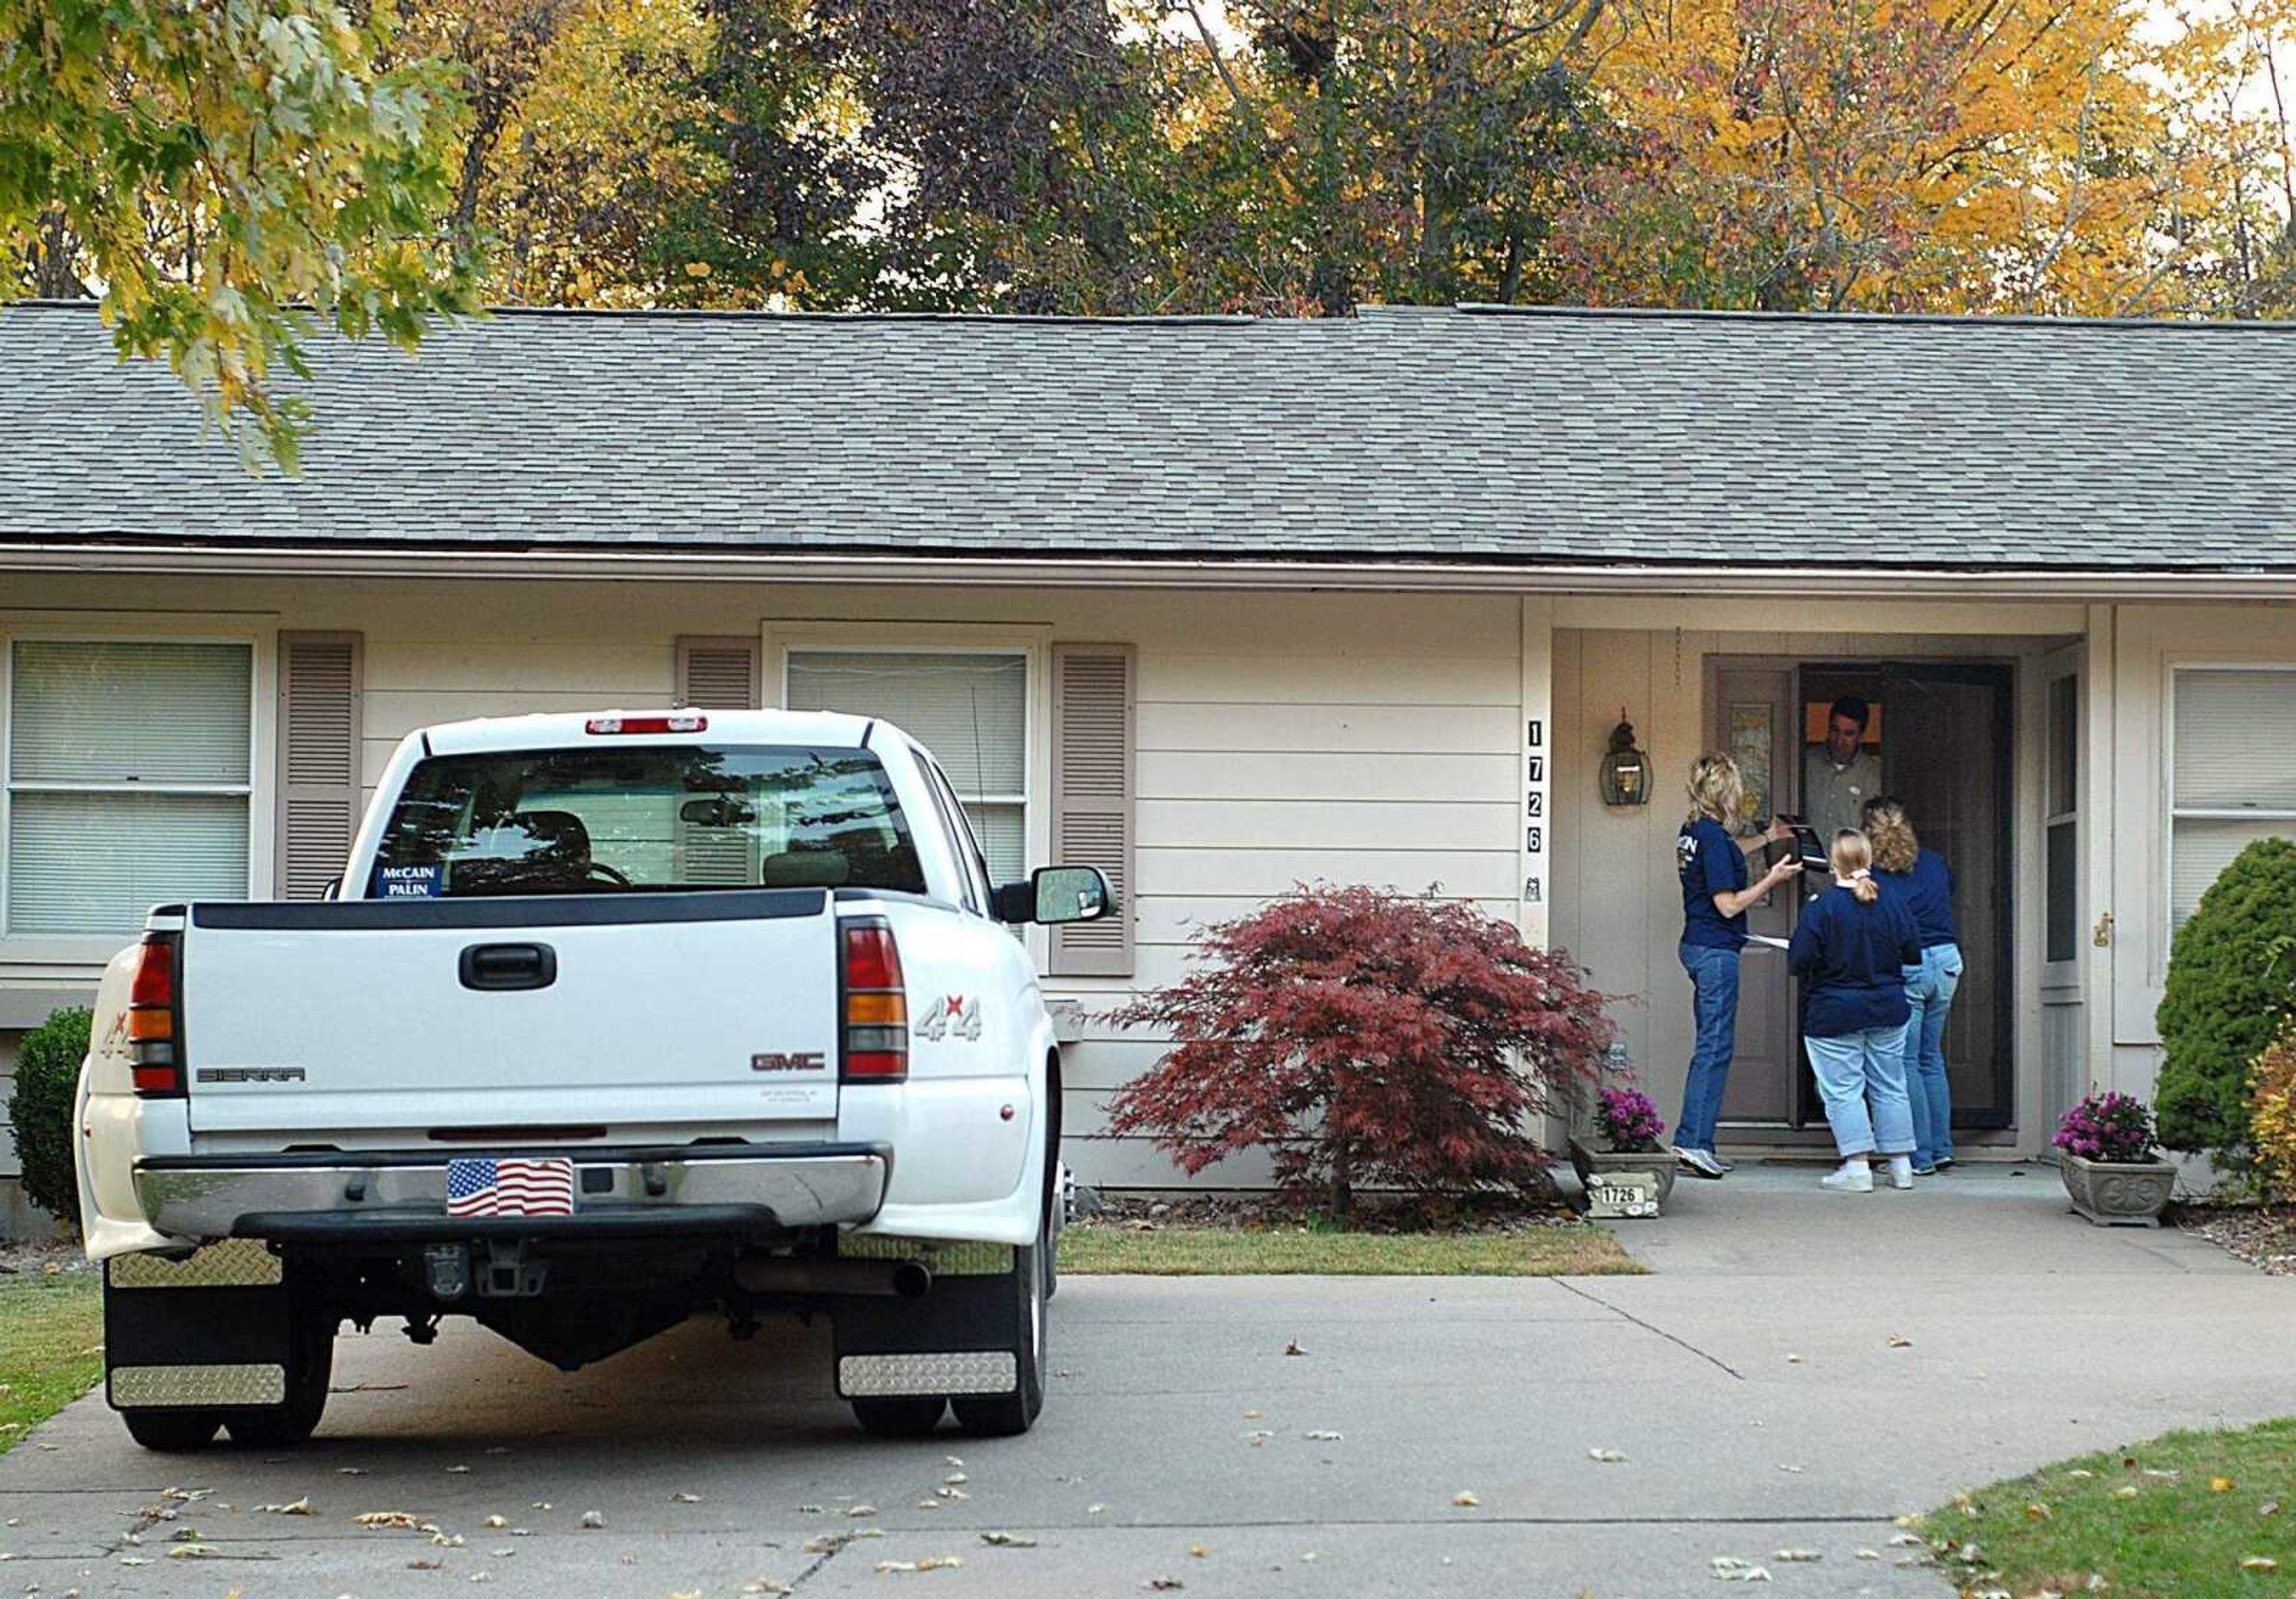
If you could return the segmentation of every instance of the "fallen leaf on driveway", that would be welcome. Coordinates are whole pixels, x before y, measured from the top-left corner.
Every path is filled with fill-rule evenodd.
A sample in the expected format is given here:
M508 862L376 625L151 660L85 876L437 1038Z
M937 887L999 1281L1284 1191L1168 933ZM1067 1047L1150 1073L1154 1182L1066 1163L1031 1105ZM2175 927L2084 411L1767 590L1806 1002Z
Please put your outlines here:
M702 1590L698 1589L688 1591L672 1591L668 1599L702 1599Z
M1788 1353L1785 1357L1787 1363L1798 1365L1803 1363L1803 1357L1798 1353Z
M1892 1536L1889 1541L1892 1547L1926 1546L1927 1539L1910 1532L1900 1532Z
M1620 1450L1595 1447L1587 1449L1587 1456L1590 1460L1603 1464L1625 1464L1628 1457Z
M1459 1507L1478 1507L1480 1503L1479 1496L1472 1491L1463 1490L1454 1495L1450 1502L1452 1505Z
M337 1467L337 1474L356 1477L368 1474L365 1469L354 1466Z
M1295 1341L1288 1341L1283 1352L1286 1357L1303 1357L1307 1352Z
M421 1525L417 1517L411 1513L401 1511L360 1513L352 1518L356 1523L371 1529L415 1530Z
M1815 1562L1824 1560L1823 1552L1806 1548L1782 1548L1775 1551L1772 1559L1784 1563Z
M1259 1408L1246 1408L1242 1413L1243 1419L1260 1419L1263 1413Z
M483 1519L482 1527L492 1529L504 1529L508 1524L505 1518L498 1514L490 1514Z
M773 1599L785 1599L796 1592L792 1586L772 1576L760 1576L743 1587L740 1592L745 1595L764 1595Z
M214 1553L214 1546L203 1543L187 1542L170 1547L168 1552L168 1558L178 1560L205 1558Z
M585 1529L602 1529L606 1523L602 1512L594 1509L584 1512L579 1519L579 1526Z
M1314 1430L1303 1433L1303 1439L1312 1441L1332 1442L1343 1441L1342 1434L1339 1431L1327 1430Z
M1903 1335L1891 1335L1887 1341L1887 1348L1900 1349L1912 1347L1913 1341L1910 1338Z
M1861 1561L1877 1562L1882 1558L1878 1551L1868 1548L1860 1548L1856 1553L1856 1558Z
M1177 1591L1184 1588L1184 1583L1180 1579L1159 1576L1146 1579L1142 1585L1143 1588L1153 1591Z
M1211 1552L1209 1546L1201 1544L1197 1544L1190 1546L1188 1553L1192 1557L1201 1559L1208 1557Z
M447 1474L467 1474L472 1469L466 1464L454 1464L444 1469Z
M951 1554L928 1557L914 1562L887 1560L876 1562L873 1570L879 1573L914 1573L961 1567L963 1563L961 1556Z
M1104 1513L1106 1506L1101 1504L1092 1504L1087 1506L1086 1513L1089 1515L1097 1515Z
M937 1498L927 1498L917 1502L916 1508L922 1510L937 1511L942 1508L944 1502Z
M876 1506L865 1504L857 1504L848 1508L845 1513L849 1518L860 1519L873 1517L877 1514Z
M268 1513L284 1515L308 1516L316 1514L307 1495L284 1504L268 1504L257 1505L253 1508L258 1513Z
M697 1504L701 1502L701 1496L685 1492L673 1492L668 1496L668 1502L682 1504Z
M980 1536L984 1543L993 1546L1008 1547L1037 1547L1037 1540L1033 1536L1004 1531L991 1530L980 1532Z
M1806 1468L1799 1464L1780 1464L1777 1468L1780 1472L1791 1474L1802 1474Z
M1721 1555L1711 1557L1710 1563L1712 1575L1718 1580L1742 1582L1770 1582L1772 1578L1765 1568L1734 1556Z
M945 1474L942 1480L946 1484L953 1486L963 1485L969 1481L969 1478L962 1471L953 1471Z
M418 1558L406 1562L406 1569L418 1570L434 1570L442 1569L444 1562L434 1558Z

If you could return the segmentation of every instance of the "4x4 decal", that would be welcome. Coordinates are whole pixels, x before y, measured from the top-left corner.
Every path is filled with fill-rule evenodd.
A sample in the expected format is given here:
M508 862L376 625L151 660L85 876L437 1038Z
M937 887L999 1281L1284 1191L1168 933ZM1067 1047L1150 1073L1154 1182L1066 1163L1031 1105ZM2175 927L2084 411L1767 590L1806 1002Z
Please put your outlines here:
M930 1014L914 1029L919 1037L936 1041L949 1037L977 1042L983 1034L980 996L952 994L944 996L931 1007Z

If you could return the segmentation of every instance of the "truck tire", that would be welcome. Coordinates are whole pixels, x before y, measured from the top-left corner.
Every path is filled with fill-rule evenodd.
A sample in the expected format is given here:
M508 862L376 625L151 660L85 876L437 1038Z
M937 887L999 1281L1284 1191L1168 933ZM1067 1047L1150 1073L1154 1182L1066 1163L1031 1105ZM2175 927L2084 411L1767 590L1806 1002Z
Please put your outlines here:
M132 1438L141 1447L160 1453L183 1453L204 1449L212 1443L223 1419L220 1412L145 1409L119 1412L122 1421Z
M1043 1403L1047 1297L1046 1262L1050 1226L1042 1222L1036 1245L1015 1249L1006 1288L1016 1298L1016 1389L1012 1394L957 1396L949 1401L960 1428L968 1434L989 1437L1019 1435L1027 1431L1039 1414Z
M241 1447L275 1449L297 1447L308 1440L323 1417L329 1393L335 1334L339 1323L335 1316L300 1309L296 1314L287 1374L287 1398L280 1406L226 1413L223 1420L234 1443Z
M849 1403L857 1421L865 1431L877 1437L891 1439L914 1439L931 1435L938 1427L947 1404L941 1397L893 1398L853 1398Z

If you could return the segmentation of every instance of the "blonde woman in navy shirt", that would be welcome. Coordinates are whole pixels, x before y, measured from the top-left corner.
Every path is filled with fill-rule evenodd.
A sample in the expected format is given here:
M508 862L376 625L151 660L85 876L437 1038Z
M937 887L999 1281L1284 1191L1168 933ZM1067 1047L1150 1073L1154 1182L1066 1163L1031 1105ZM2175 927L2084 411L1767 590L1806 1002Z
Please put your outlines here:
M1904 971L1919 964L1920 951L1915 921L1898 898L1883 896L1872 874L1872 848L1864 832L1846 828L1834 835L1829 855L1834 882L1805 906L1788 947L1788 969L1802 980L1803 1038L1842 1164L1821 1184L1834 1192L1870 1193L1875 1185L1869 1155L1886 1155L1889 1180L1895 1189L1913 1187L1914 1124L1906 1090L1904 1054L1909 1012Z
M1875 876L1886 897L1898 899L1913 917L1921 947L1919 959L1906 967L1905 976L1910 1014L1905 1046L1906 1073L1915 1140L1913 1169L1920 1177L1954 1165L1949 1087L1941 1037L1964 968L1952 905L1954 883L1949 865L1937 851L1923 847L1898 800L1878 795L1863 807L1864 823L1874 849Z
M1734 829L1742 815L1745 785L1738 766L1727 755L1708 755L1693 762L1686 786L1691 808L1677 836L1677 853L1685 919L1678 955L1693 986L1696 1037L1673 1151L1682 1168L1701 1177L1719 1178L1730 1168L1716 1153L1717 1126L1734 1050L1740 952L1746 942L1746 909L1801 869L1799 859L1790 856L1775 863L1751 887L1746 852L1769 836L1791 836L1779 828L1741 840Z

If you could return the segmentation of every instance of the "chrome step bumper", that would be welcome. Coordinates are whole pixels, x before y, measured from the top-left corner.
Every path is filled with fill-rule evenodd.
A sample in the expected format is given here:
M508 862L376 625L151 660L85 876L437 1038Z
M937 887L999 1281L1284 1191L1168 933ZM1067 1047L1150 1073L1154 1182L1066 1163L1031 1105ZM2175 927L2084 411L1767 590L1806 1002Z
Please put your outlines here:
M812 1144L456 1151L461 1158L567 1158L574 1167L575 1211L571 1217L449 1217L447 1212L448 1155L443 1152L315 1152L270 1156L154 1157L137 1163L134 1182L145 1217L157 1230L178 1238L270 1237L409 1239L517 1232L563 1235L791 1227L868 1221L881 1206L890 1174L890 1152L879 1145Z

